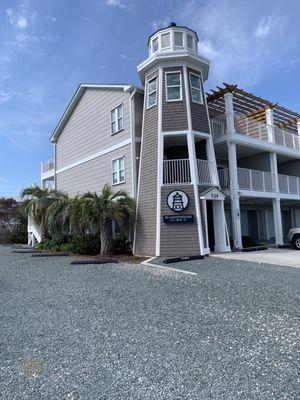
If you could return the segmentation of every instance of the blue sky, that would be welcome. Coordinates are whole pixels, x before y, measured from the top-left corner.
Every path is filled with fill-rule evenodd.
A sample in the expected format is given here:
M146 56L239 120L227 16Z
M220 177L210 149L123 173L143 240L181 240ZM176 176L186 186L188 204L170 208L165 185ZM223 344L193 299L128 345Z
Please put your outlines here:
M0 195L17 195L23 187L33 182L39 183L40 161L52 158L52 148L48 140L66 106L80 82L99 83L139 83L136 67L147 55L146 43L148 35L158 28L166 25L172 20L197 30L200 38L199 53L211 60L211 70L206 89L210 89L223 82L238 83L241 87L300 112L300 2L296 0L275 1L253 0L186 0L24 0L0 0Z

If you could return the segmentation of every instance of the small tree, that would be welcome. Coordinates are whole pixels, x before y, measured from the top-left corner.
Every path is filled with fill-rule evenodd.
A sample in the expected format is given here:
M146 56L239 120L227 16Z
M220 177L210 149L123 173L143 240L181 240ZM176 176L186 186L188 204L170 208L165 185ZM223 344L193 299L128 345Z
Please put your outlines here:
M27 188L22 191L21 196L23 200L23 212L26 216L31 215L34 221L39 227L41 231L43 237L50 235L50 229L55 230L54 226L54 221L51 221L53 224L49 230L49 220L51 213L51 205L55 210L54 204L58 202L60 206L68 201L68 196L62 192L54 189L42 189L36 186Z
M100 233L101 249L101 255L106 255L111 254L113 247L113 242L112 221L114 220L119 224L120 228L126 229L130 229L134 221L135 213L135 201L124 191L120 191L114 192L110 186L107 183L103 188L100 194L88 192L82 196L83 206L82 204L81 223L85 225L89 222L93 222L98 224Z

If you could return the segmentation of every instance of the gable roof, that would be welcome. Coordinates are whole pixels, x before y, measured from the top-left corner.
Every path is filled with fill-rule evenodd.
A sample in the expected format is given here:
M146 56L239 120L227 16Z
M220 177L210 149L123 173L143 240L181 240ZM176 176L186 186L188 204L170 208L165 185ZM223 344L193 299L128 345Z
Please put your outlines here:
M59 121L50 138L50 142L55 143L63 129L80 100L86 89L108 89L119 90L131 93L136 87L130 84L87 84L81 83L78 87L76 91Z

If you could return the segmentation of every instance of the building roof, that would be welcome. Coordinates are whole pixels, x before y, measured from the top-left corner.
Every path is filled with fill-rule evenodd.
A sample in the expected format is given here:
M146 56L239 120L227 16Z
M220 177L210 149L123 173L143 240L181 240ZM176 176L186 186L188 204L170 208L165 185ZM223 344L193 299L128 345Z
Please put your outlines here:
M211 90L211 92L207 94L207 100L209 108L217 111L221 113L225 113L225 106L224 95L227 93L233 93L233 98L234 110L238 113L244 114L248 117L261 121L266 121L266 109L271 108L273 109L273 113L274 123L281 128L286 128L296 133L297 131L297 123L300 119L300 113L295 112L280 105L255 95L240 88L236 85L225 83L223 83L224 87L217 87L217 90Z
M78 103L86 89L103 89L120 90L125 92L127 91L131 93L136 89L140 89L135 86L130 84L93 84L81 83L78 87L76 91L68 105L64 113L60 119L50 138L50 142L56 142L60 134L71 115Z
M151 38L159 32L173 27L176 28L176 27L180 29L186 29L190 31L195 34L198 41L199 41L199 38L197 32L188 27L184 26L180 26L176 24L176 23L172 21L167 27L161 28L157 30L149 36L147 44L148 46L151 39Z

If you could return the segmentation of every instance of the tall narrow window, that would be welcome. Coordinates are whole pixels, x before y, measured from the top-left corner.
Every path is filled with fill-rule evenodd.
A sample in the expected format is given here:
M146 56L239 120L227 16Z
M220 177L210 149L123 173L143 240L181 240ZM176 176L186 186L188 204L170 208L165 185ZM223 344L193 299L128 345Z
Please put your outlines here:
M181 73L179 72L169 72L171 73L166 73L166 95L167 101L177 101L182 100L181 78Z
M167 34L162 34L161 37L161 46L162 48L166 48L170 47L170 33L165 33Z
M111 134L114 134L122 130L123 128L123 104L120 105L112 110L111 111Z
M188 34L187 35L187 47L191 49L194 49L194 39L192 35Z
M158 49L158 38L156 38L152 40L152 53L155 53Z
M125 157L121 157L112 161L112 179L113 185L114 185L126 182L125 181L125 165L124 167L125 161Z
M157 78L155 77L148 82L147 87L147 108L149 108L157 104Z
M181 32L174 32L174 43L176 47L183 47L183 33Z
M201 84L201 80L200 76L192 73L190 73L190 77L191 93L192 101L199 104L203 104L203 97Z

